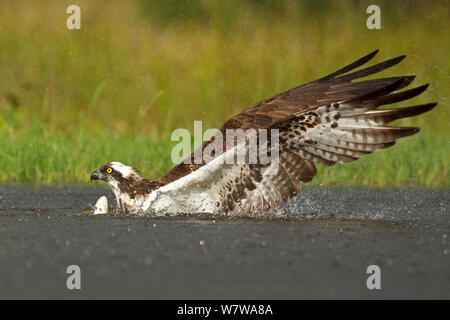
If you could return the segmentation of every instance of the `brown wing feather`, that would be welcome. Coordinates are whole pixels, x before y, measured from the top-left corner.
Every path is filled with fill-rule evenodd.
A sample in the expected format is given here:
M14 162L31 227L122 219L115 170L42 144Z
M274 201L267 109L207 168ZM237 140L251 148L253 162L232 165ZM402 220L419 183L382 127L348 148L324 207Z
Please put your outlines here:
M413 80L414 76L393 77L354 82L353 81L379 72L395 65L403 60L405 56L394 58L352 73L347 73L365 64L375 56L377 50L337 71L321 78L286 91L264 100L248 108L241 113L227 120L219 130L225 136L225 129L254 129L275 127L284 125L296 120L298 116L315 110L320 107L327 106L327 112L331 112L330 107L338 104L342 110L347 107L340 102L354 103L364 103L365 109L362 115L355 116L362 117L367 121L376 117L384 119L384 124L399 118L415 115L429 110L436 104L430 104L423 106L392 110L375 115L367 111L382 105L405 100L413 97L424 91L427 85L397 93L393 92L410 84ZM350 162L365 154L393 145L397 138L415 133L416 129L410 128L395 129L391 127L379 128L340 128L342 132L342 141L337 142L332 139L320 146L308 146L304 148L300 146L287 151L301 158L328 165L338 162ZM207 159L201 164L179 164L157 181L162 184L166 184L176 180L198 169L211 159ZM368 137L376 138L377 143L368 145L363 142ZM202 145L202 150L215 141L209 140ZM190 157L192 163L194 158L194 152Z

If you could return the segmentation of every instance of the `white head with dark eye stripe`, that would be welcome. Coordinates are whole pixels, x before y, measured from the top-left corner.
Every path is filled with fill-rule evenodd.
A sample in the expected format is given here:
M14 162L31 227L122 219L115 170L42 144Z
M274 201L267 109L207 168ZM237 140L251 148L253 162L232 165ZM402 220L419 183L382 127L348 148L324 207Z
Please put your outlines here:
M91 176L91 180L102 180L108 183L114 182L119 183L129 182L134 180L138 180L143 179L139 175L136 169L132 167L119 162L111 162L104 165L94 172L93 172Z
M137 170L132 167L119 162L111 162L104 165L94 172L90 176L91 181L96 180L103 180L109 185L116 197L118 208L127 209L130 201L147 191L146 184L148 180L144 179L138 174Z
M113 171L111 172L114 172L119 173L123 179L139 179L141 178L138 173L136 169L132 167L119 162L111 162L106 165Z

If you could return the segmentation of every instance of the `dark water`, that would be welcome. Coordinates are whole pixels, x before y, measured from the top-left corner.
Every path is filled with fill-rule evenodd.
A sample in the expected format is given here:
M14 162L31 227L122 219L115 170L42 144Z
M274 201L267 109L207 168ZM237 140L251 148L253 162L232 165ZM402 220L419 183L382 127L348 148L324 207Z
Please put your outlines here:
M114 203L109 190L100 188L1 186L0 191L0 298L150 298L211 299L270 298L274 299L327 298L450 298L450 194L449 190L328 188L305 188L299 197L281 210L279 214L297 218L272 220L248 219L155 218L113 216L88 216L81 213L101 195L108 194L110 203ZM366 286L366 267L374 263L381 268L381 290L368 290ZM67 290L66 285L66 267L75 264L81 267L81 290Z

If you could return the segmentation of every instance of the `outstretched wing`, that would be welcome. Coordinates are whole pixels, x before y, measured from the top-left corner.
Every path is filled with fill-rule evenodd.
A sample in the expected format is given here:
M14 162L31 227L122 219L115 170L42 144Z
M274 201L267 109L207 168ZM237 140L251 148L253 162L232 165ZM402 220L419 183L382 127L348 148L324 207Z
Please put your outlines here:
M379 105L392 103L408 99L417 95L426 89L426 85L405 92L389 95L388 93L405 87L413 80L415 76L406 76L385 78L355 82L351 81L377 73L399 63L406 56L400 56L352 73L347 73L365 64L375 56L378 50L368 55L331 74L311 82L281 93L258 103L226 121L219 130L224 136L227 129L249 129L268 128L275 123L296 113L310 111L322 106L345 101L360 99L373 95L374 103ZM194 151L190 157L190 161L184 161L173 168L157 181L162 184L167 184L195 171L215 157L204 158L202 163L194 164L194 153L203 151L208 145L219 142L211 140L205 142L199 150ZM228 146L224 145L222 150L227 150Z
M227 121L219 131L224 135L226 129L278 129L280 134L280 157L268 165L252 165L248 164L228 165L221 163L220 158L233 151L225 148L226 152L206 159L200 164L180 164L158 180L165 185L161 190L175 199L182 199L187 204L198 204L199 211L215 212L220 211L227 212L236 208L244 210L264 210L276 207L299 192L300 181L309 182L317 172L314 163L326 165L351 162L372 152L392 146L397 139L417 133L418 128L390 127L386 125L394 120L417 115L432 109L436 103L385 110L378 109L379 106L407 100L426 90L427 85L400 92L395 91L409 85L415 76L406 76L385 78L355 82L351 81L382 71L400 62L405 56L399 57L347 74L368 61L378 52L376 51L325 77L292 89L260 102ZM231 146L238 152L248 153L243 144ZM223 142L212 140L202 145L202 151L210 144ZM279 167L275 175L270 168L274 166Z

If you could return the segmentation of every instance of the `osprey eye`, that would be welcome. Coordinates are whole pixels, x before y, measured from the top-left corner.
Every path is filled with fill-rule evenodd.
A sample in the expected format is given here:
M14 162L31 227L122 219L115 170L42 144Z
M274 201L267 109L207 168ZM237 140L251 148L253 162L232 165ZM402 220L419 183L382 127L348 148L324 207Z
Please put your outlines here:
M107 173L111 173L113 171L112 168L107 168L106 171Z

